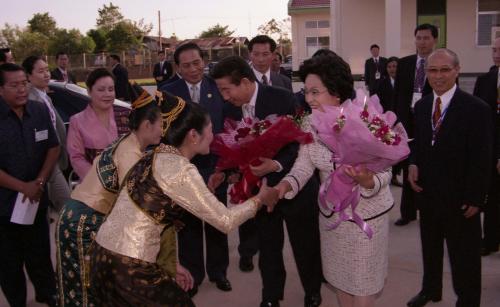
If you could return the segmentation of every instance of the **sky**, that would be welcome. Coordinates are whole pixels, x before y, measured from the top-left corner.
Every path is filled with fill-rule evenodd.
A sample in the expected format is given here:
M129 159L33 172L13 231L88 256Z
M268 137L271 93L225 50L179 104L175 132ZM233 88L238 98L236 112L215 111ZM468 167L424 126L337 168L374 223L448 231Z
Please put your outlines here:
M174 32L179 39L193 38L216 23L223 25L229 25L229 30L235 30L234 35L251 37L257 34L257 28L273 18L280 20L288 17L287 12L288 0L252 0L248 1L228 0L115 0L110 2L119 7L122 14L126 19L138 20L144 18L145 23L153 23L153 29L150 35L158 35L158 9L161 13L161 28L163 36L170 37ZM18 25L25 28L29 19L36 13L48 12L56 21L59 28L78 28L83 34L96 26L97 10L111 1L87 0L72 1L64 0L2 0L2 11L0 15L0 29L6 23Z

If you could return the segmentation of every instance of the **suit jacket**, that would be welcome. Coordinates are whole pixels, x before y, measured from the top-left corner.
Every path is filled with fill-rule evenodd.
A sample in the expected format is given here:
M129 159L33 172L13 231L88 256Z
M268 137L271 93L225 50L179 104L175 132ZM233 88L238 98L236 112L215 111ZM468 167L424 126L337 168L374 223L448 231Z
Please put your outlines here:
M279 87L284 88L290 91L293 91L292 86L291 79L284 75L271 71L270 74L270 78L272 86L276 86Z
M213 133L218 133L222 132L224 123L226 105L216 85L214 80L207 76L204 76L201 83L200 92L200 100L199 104L205 108L210 115L213 127ZM216 156L210 154L196 156L192 161L197 167L204 179L207 181L209 177L214 171L217 160ZM161 90L180 97L187 101L191 101L190 91L184 79L180 79L171 83L165 84L160 88Z
M365 61L365 68L364 73L365 83L368 87L371 95L376 92L380 84L383 79L388 78L388 74L386 69L387 63L387 59L383 57L379 57L378 63L376 65L373 58L370 58ZM380 74L380 78L377 80L375 75L376 75L377 70Z
M415 138L413 142L410 159L411 163L417 165L419 170L418 184L423 188L422 194L427 200L420 205L444 213L461 214L461 206L465 204L469 205L480 206L484 203L489 185L489 176L491 172L491 153L492 144L491 140L492 128L490 109L483 101L457 88L455 93L451 100L433 146L431 145L432 135L432 127L431 123L434 95L429 95L420 100L415 107Z
M297 103L296 99L293 93L282 88L271 86L266 86L259 83L256 103L255 108L255 116L260 119L263 119L271 114L282 115L291 115L295 114ZM268 180L267 185L272 186L278 184L281 179L289 172L298 154L299 144L297 143L292 143L281 149L273 159L279 162L284 169L280 172L274 172L265 176ZM235 107L228 110L228 117L238 121L242 119L243 116L242 107ZM277 100L281 103L276 103Z
M160 62L155 64L153 72L153 75L157 84L162 83L160 82L166 81L170 78L173 72L173 69L171 63L167 61L163 61L163 67L160 67ZM159 81L155 78L162 76L162 80Z
M411 108L415 78L417 55L415 54L400 59L398 62L398 67L395 82L394 106L396 115L405 128L410 138L413 136L413 129L414 123ZM426 79L424 87L422 91L422 97L432 93L432 89Z
M130 101L129 82L128 76L128 72L127 70L122 64L118 63L112 70L112 72L115 77L115 86L116 98L119 99L126 101Z
M51 75L51 79L58 81L64 81L64 78L62 72L58 69L60 68L56 68L50 72ZM68 83L71 83L76 84L76 79L74 75L68 70L67 69Z
M376 93L380 100L380 102L384 110L384 112L387 111L394 111L394 88L391 82L391 81L390 77L386 77L388 78L383 79L378 88Z
M498 79L498 73L499 67L494 66L489 72L478 77L475 84L474 91L474 95L480 98L484 101L490 106L492 111L491 113L493 122L495 151L494 157L497 159L500 159L500 115L497 111Z
M56 116L56 127L55 131L59 141L60 149L60 154L58 162L59 166L61 170L65 170L68 166L68 156L66 148L66 128L63 121L60 116L56 108L53 106L51 98L47 96L50 104L51 104ZM35 89L31 89L29 93L28 99L31 100L36 101L45 105L44 99L40 95Z

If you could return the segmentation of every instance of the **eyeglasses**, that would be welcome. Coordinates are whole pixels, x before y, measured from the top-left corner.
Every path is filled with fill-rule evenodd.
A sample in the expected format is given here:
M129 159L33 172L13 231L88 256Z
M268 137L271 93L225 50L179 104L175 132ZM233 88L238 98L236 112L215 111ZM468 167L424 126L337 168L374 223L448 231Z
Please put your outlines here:
M451 71L455 69L451 67L446 67L438 68L430 67L432 68L427 68L426 70L428 74L436 74L440 73L443 74L447 74L451 72Z

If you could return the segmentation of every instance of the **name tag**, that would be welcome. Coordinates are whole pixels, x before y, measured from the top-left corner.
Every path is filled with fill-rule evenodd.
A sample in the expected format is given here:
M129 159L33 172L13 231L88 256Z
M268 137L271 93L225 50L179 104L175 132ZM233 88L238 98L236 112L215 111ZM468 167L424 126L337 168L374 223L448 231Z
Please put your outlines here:
M43 141L48 139L48 130L36 131L35 129L35 142L38 142Z
M376 80L380 79L381 75L380 72L377 71L375 74L375 78Z
M413 94L411 106L411 109L413 109L417 101L419 101L422 97L422 93L414 92Z

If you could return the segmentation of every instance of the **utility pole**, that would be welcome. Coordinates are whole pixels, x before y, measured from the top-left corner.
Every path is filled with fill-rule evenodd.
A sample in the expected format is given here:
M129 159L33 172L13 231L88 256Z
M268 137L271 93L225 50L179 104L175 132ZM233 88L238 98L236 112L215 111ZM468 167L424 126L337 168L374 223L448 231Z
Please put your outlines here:
M162 45L161 28L161 23L160 10L158 10L158 29L159 45L159 51L163 50L162 49Z

